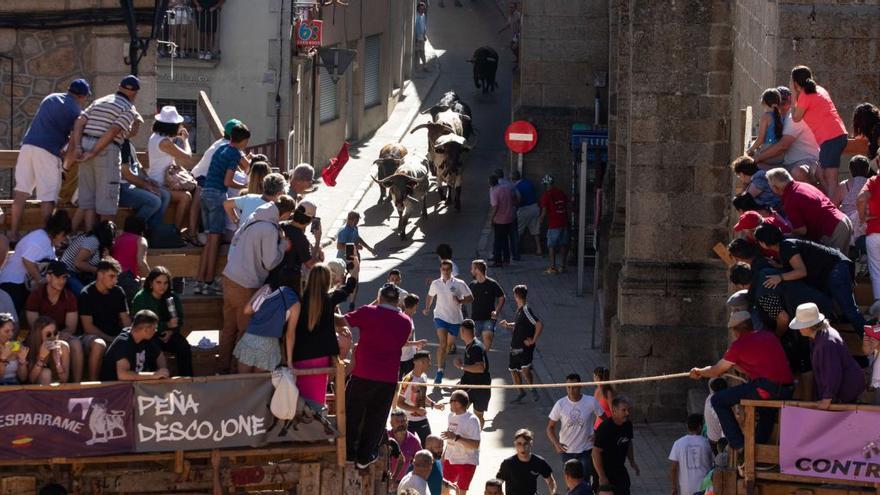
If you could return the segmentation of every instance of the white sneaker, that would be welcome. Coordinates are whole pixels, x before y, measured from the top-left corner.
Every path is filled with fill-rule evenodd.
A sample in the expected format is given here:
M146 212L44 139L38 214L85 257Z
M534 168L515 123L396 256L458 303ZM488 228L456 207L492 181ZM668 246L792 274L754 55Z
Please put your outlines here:
M222 290L222 285L219 280L215 279L215 281L210 284L206 285L204 290L205 294L212 295L222 295L223 291Z
M205 285L204 283L200 281L196 281L193 289L193 293L196 294L202 294L204 293Z

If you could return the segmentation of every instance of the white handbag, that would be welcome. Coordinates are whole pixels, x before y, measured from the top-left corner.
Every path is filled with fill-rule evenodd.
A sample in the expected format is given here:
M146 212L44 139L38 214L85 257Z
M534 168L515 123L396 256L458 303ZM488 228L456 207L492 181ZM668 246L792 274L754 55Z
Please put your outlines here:
M295 378L291 370L286 367L281 367L272 372L272 382L275 390L270 403L270 410L275 417L282 420L292 420L296 416L299 397L299 392L295 382Z

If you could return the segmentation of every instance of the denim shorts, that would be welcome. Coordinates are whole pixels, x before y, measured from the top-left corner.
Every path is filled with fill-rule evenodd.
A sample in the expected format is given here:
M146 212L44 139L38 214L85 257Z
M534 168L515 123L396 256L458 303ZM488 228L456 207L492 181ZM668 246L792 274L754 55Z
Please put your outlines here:
M206 233L211 234L224 234L226 223L226 214L222 203L227 199L226 193L216 189L210 188L206 188L201 191L200 202L201 200L201 217L203 226Z
M563 227L558 229L547 229L547 243L548 247L562 247L567 245L569 241L567 229Z
M444 329L451 335L455 337L459 336L460 324L454 324L450 323L438 318L434 318L434 324L436 329Z
M485 332L490 331L494 333L496 324L495 320L478 320L474 321L475 327L475 332L477 337L479 337L481 333Z
M820 167L823 169L840 167L840 159L842 154L848 143L848 137L845 133L839 136L828 140L820 144L820 153L819 157Z

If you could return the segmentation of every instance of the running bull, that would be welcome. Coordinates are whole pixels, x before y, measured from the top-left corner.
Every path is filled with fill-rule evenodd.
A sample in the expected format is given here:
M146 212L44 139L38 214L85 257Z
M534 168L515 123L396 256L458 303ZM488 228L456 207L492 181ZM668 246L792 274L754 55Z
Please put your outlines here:
M428 168L425 162L419 163L411 159L400 164L392 175L380 180L375 177L371 177L382 187L388 189L391 198L399 217L398 233L402 241L406 236L406 227L410 213L420 202L421 206L421 219L427 218L427 211L426 198L429 186L429 177Z
M434 144L434 165L437 176L437 184L441 199L445 200L447 204L454 200L454 207L458 212L461 208L461 201L462 171L466 152L471 149L462 135L446 134L438 138Z
M483 94L494 91L498 86L496 79L499 57L497 52L489 46L483 46L474 51L473 58L467 61L473 64L473 77L476 88L481 88Z
M461 116L453 110L445 110L432 113L432 121L421 124L413 128L410 132L411 134L421 129L426 129L428 134L428 151L427 156L430 166L435 168L435 143L442 135L451 135L464 136L463 122ZM436 173L436 169L432 168L432 172Z
M404 162L404 158L408 152L407 148L400 144L389 143L381 148L379 158L374 161L378 168L377 174L378 182L380 186L380 196L378 202L380 203L386 199L386 192L387 186L383 185L383 180L393 175L401 164Z

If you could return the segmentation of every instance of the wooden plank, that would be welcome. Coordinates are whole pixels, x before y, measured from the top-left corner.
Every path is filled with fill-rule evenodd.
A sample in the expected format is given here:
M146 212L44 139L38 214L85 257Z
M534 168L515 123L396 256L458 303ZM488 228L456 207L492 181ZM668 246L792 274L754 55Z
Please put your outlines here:
M360 495L365 494L362 477L356 468L353 462L347 462L344 467L343 495Z
M867 155L868 153L868 140L863 138L857 138L853 139L848 139L847 144L842 154L853 155L858 155L856 154Z
M337 356L336 359L335 396L335 404L338 436L336 441L337 447L337 465L341 467L345 465L346 461L346 431L345 380L345 361Z
M13 476L0 479L0 495L30 495L37 492L36 481L36 477L32 476Z
M314 495L320 493L321 477L321 467L320 463L305 463L300 465L299 479L296 491L297 495Z
M757 463L774 464L779 464L779 447L776 445L756 444L755 449L755 460Z
M106 486L108 481L112 480L112 493L167 493L183 491L211 492L213 469L209 463L193 466L188 476L184 477L167 470L160 470L146 466L106 469L94 469L83 472L82 477L86 486ZM230 464L220 467L221 485L238 488L259 489L277 489L284 490L293 488L299 479L302 464L294 462L269 463Z
M741 110L742 124L741 130L742 142L742 154L745 154L749 147L752 138L753 118L752 106L748 106Z
M769 400L761 400L743 399L739 403L744 406L752 406L770 408L780 408L784 406L788 406L810 408L816 408L819 402L793 401ZM832 404L829 409L833 411L849 411L858 410L876 412L880 412L880 406L875 405L857 404Z
M735 264L735 260L733 258L730 254L727 246L719 242L713 248L713 250L718 257L729 267L733 266Z
M743 431L748 432L745 436L743 473L745 478L747 491L751 494L755 478L755 439L754 435L756 420L756 408L752 406L745 406L745 418Z
M344 463L343 466L333 467L328 467L322 470L321 475L321 495L338 495L343 493L343 489L344 471L343 473Z
M207 116L207 125L214 140L218 139L223 136L223 124L215 111L214 107L205 91L199 91L198 99L199 107L204 111Z
M813 477L798 475L791 475L775 472L766 472L762 471L757 473L758 479L764 480L783 481L787 482L811 484L815 485L820 484L828 484L830 483L843 485L863 487L874 487L874 483L868 482L863 482L841 479L833 479Z
M858 306L870 307L874 301L874 296L872 287L870 283L871 282L863 283L857 281L857 283L854 288L854 296Z

